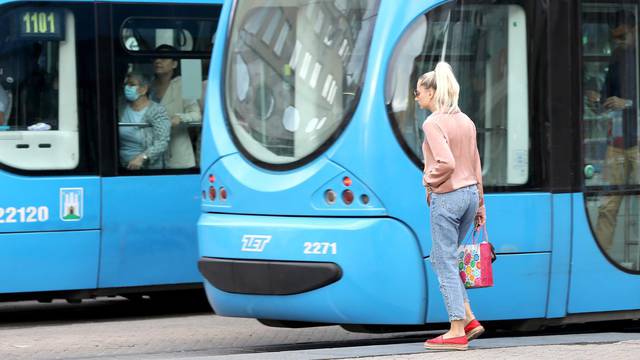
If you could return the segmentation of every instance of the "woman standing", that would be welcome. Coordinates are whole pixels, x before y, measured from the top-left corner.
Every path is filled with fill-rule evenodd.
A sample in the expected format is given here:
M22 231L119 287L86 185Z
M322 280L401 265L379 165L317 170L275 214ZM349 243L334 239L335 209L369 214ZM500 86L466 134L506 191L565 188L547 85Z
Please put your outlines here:
M169 142L170 123L164 107L150 100L148 96L150 81L145 75L137 72L131 72L125 77L124 92L127 103L120 116L120 124L119 131L120 147L119 152L121 165L129 170L152 169L162 169L164 154ZM150 126L142 126L146 124Z
M425 341L425 349L443 349L466 350L468 346L468 341L478 337L484 330L471 311L466 291L458 273L458 248L474 221L476 229L486 223L483 194L481 165L476 142L476 129L474 124L458 107L459 85L449 64L440 61L434 71L423 74L418 81L415 92L415 99L421 108L430 110L432 114L423 123L425 138L422 148L425 161L423 184L427 190L427 201L431 209L432 248L430 256L432 265L437 275L451 325L450 330L442 336Z
M166 57L154 59L154 67L155 77L152 88L152 99L165 107L171 121L171 138L165 161L165 168L170 169L184 169L196 167L194 151L188 128L192 125L201 123L202 117L197 100L187 100L182 97L182 81L178 73L178 59ZM161 45L155 50L159 52L177 52L174 48L168 45Z

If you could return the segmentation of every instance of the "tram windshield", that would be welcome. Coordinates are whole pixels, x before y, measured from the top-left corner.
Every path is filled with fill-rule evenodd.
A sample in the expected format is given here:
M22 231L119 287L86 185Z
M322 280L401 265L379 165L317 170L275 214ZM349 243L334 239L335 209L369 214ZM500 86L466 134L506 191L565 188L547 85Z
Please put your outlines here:
M30 126L39 123L51 130L58 130L58 101L60 52L61 42L65 41L65 32L63 27L65 22L65 12L57 9L43 9L22 8L5 13L2 17L5 23L14 25L5 27L0 30L0 37L3 41L0 51L0 83L3 101L1 110L4 114L3 124L6 130L26 130Z
M258 162L273 165L290 164L310 156L337 133L355 107L362 86L367 55L378 7L377 0L337 0L333 1L289 0L270 1L268 6L257 0L241 0L236 3L226 62L225 81L226 106L231 127L236 139L247 154Z
M27 170L53 170L74 169L78 164L78 118L76 68L76 47L75 18L72 12L61 8L50 8L25 6L13 9L2 14L0 20L5 26L0 28L0 163L15 168ZM37 142L38 146L28 144Z

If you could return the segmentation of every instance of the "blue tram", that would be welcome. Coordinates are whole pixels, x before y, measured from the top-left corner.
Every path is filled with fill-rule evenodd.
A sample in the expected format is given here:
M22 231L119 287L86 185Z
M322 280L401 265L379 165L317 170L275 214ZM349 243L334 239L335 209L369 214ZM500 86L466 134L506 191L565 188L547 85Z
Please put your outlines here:
M638 174L638 73L637 1L574 0L546 1L403 1L370 0L352 1L270 1L239 0L225 5L212 60L213 83L209 88L202 146L202 212L198 225L200 268L210 302L218 315L256 318L273 325L309 323L356 324L419 324L447 322L447 316L430 262L430 228L421 173L423 168L421 124L428 115L416 106L412 92L419 76L443 59L451 64L461 85L461 108L476 122L486 196L488 232L499 256L494 265L495 287L468 291L477 316L484 320L538 319L553 322L576 322L601 319L637 318L640 310L640 178ZM626 90L606 90L623 81ZM621 136L627 145L618 146Z
M161 290L202 289L202 281L196 267L197 255L196 221L199 215L199 143L203 92L213 40L223 1L140 1L42 1L36 2L2 1L0 7L0 145L0 300L67 298L73 300L100 295L124 294L128 296L155 293ZM123 94L125 75L133 71L147 75L148 96L166 106L168 117L187 118L180 112L171 114L169 100L190 104L191 120L165 126L172 132L155 154L161 166L151 169L143 162L135 170L122 160L123 149L132 143L126 136L145 139L150 124L145 120L134 123L123 120L122 112L128 107ZM180 131L182 150L192 159L175 166L168 166ZM174 97L159 96L161 76L169 80ZM173 73L158 71L157 62L169 58ZM161 45L171 51L158 52Z

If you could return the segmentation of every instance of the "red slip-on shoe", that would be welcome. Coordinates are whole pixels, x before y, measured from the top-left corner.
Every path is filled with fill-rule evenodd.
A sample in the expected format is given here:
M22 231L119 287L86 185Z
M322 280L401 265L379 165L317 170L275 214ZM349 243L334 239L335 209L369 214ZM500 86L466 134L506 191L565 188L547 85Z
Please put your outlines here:
M466 336L462 336L453 338L444 339L442 335L435 338L427 340L424 344L425 349L436 350L468 350L468 341Z
M485 329L484 328L480 323L480 322L475 319L474 319L464 328L465 334L468 341L474 340L484 333Z

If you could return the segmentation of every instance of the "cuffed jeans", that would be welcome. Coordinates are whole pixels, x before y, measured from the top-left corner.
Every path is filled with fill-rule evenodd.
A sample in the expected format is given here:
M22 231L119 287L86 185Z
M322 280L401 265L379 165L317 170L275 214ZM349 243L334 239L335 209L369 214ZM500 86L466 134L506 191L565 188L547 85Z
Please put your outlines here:
M450 321L465 319L465 313L464 302L468 302L466 290L459 274L458 265L458 249L474 221L479 203L479 197L476 184L447 193L432 193L430 208L431 213L432 245L430 260L437 276Z

